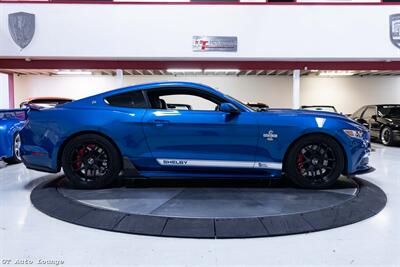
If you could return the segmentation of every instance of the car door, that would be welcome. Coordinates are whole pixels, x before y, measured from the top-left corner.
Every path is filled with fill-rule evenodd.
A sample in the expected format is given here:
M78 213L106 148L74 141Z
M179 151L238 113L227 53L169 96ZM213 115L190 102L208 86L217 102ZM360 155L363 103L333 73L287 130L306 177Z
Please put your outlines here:
M188 168L253 168L256 149L257 144L258 126L256 119L251 112L241 112L237 114L232 114L215 110L215 106L209 109L196 108L192 103L184 102L179 102L179 98L170 101L172 103L187 104L191 106L192 110L185 110L167 109L169 99L163 103L164 107L156 107L152 103L152 108L147 110L143 120L143 125L146 138L148 145L154 159L154 164L161 168L177 167ZM179 90L181 96L187 97L192 95L194 89L190 89ZM221 101L228 101L215 97ZM162 97L167 98L168 94ZM177 96L173 94L169 96Z

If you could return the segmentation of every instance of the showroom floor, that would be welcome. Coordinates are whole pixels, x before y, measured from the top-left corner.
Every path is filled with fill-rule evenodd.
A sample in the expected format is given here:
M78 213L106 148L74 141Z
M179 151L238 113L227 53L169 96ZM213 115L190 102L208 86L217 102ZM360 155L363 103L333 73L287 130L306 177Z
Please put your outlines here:
M387 207L377 216L355 224L326 231L298 235L264 238L213 240L166 238L122 234L81 227L51 218L35 209L30 202L30 192L38 184L55 176L25 169L24 165L7 166L0 161L0 261L5 265L7 260L17 260L36 263L47 261L64 262L63 266L113 266L117 265L160 266L230 266L234 265L243 266L255 265L262 266L311 266L342 266L346 265L359 266L400 266L400 174L400 148L374 145L375 150L371 156L371 163L377 170L361 177L375 183L386 192L388 199Z

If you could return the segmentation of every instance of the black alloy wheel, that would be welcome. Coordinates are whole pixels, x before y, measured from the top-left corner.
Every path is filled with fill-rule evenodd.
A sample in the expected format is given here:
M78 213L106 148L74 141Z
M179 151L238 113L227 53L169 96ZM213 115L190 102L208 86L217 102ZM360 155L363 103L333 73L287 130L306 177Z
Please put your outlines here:
M314 189L320 189L327 188L333 185L340 176L344 168L344 159L343 152L339 144L331 137L323 135L311 135L303 138L298 141L293 145L288 154L286 159L285 170L290 180L300 187Z
M384 127L382 130L380 135L382 144L386 146L394 145L393 144L393 135L392 130L388 127Z
M73 139L66 145L62 155L62 166L66 175L74 185L75 187L80 188L91 189L104 188L110 185L117 178L121 168L121 158L117 149L112 143L102 136L91 134L85 134Z

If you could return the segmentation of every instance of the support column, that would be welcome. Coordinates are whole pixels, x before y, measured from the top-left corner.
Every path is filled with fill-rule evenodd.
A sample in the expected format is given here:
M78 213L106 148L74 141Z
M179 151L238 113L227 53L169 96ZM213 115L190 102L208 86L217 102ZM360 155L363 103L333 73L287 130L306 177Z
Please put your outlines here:
M123 81L124 77L123 74L123 70L119 69L117 69L116 72L116 84L118 88L121 87L123 87Z
M293 71L293 78L292 97L292 108L295 109L299 109L300 107L300 69L299 71L298 69Z
M14 75L15 74L12 73L8 74L8 88L9 104L9 108L12 109L15 107L14 98Z

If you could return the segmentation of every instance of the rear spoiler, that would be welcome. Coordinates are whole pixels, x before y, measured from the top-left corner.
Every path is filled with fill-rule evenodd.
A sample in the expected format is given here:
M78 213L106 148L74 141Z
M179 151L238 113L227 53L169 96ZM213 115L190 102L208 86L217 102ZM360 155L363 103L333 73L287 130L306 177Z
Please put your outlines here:
M17 119L22 121L27 119L27 117L28 109L0 109L0 120L15 119Z

